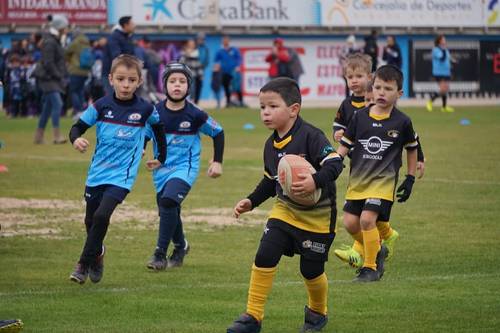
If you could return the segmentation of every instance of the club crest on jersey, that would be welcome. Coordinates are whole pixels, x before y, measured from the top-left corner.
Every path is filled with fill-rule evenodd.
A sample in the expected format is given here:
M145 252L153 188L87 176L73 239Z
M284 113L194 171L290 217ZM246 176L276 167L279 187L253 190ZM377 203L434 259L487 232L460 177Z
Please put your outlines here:
M141 114L137 113L132 113L134 114L129 115L128 120L131 121L137 121L141 119L142 118Z
M191 123L188 121L185 121L181 122L179 126L181 128L179 129L183 129L185 130L191 127Z
M365 150L371 154L377 154L384 151L388 148L394 143L390 141L384 141L378 137L377 136L373 136L368 139L363 139L359 140Z
M399 136L399 131L397 130L389 130L387 133L388 136L392 138L398 138Z

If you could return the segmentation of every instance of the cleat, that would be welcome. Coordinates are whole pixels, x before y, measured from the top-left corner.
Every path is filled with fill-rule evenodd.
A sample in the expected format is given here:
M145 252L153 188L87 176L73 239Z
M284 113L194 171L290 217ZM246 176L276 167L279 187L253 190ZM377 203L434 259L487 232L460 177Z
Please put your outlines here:
M384 265L384 263L388 255L388 250L386 246L387 245L382 244L380 249L378 253L377 254L376 261L377 267L377 271L379 274L379 279L381 279L383 275L385 270Z
M186 244L184 248L182 249L174 248L174 249L171 255L168 259L168 266L169 268L176 267L181 267L183 264L183 260L185 256L189 253L190 247L186 239Z
M432 112L433 110L433 104L431 100L429 100L428 102L427 100L426 107L426 108L428 112Z
M86 265L79 262L76 266L74 271L71 273L70 278L71 281L81 284L84 284L89 274L89 270L87 266Z
M104 270L104 263L105 247L103 244L101 254L97 257L96 262L95 264L94 264L89 267L89 276L90 280L94 283L99 283L102 278Z
M353 281L354 282L371 282L378 281L380 280L380 276L379 272L368 267L363 267L357 271L358 275Z
M308 306L305 306L304 311L305 315L304 320L304 325L301 331L300 330L301 333L310 332L314 332L321 331L324 326L326 326L328 319L327 315L323 315L310 309Z
M334 250L334 253L338 258L347 263L352 267L355 268L361 268L363 265L363 259L359 253L355 251L352 247L345 245L344 245L339 249Z
M388 251L388 255L387 256L386 261L389 261L392 257L394 253L394 248L395 242L399 237L399 233L395 230L393 229L392 235L387 239L382 241L382 244L386 246Z
M228 329L227 327L227 333L259 333L261 330L261 322L260 322L252 316L250 314L244 313L237 319L233 323Z
M155 251L155 252L151 258L147 265L147 268L157 271L164 270L166 269L168 265L168 261L166 257L166 254L160 251Z
M21 331L23 327L23 322L19 319L11 319L9 320L0 320L0 332L6 332L12 333Z
M452 113L456 110L455 109L451 107L447 106L442 108L441 107L441 112Z

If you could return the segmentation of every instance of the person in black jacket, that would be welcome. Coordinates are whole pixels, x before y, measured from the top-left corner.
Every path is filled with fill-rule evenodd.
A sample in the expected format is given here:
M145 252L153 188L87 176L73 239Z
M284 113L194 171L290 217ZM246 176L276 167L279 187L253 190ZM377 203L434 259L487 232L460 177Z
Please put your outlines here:
M366 37L365 38L365 43L364 47L363 52L368 55L372 58L372 72L373 72L377 69L378 61L378 53L377 36L377 32L376 30L372 30L370 35Z
M387 44L384 48L383 53L383 59L387 64L395 66L400 69L401 69L402 65L402 60L401 51L399 46L396 41L394 36L390 35L388 36L387 37Z
M42 108L34 140L34 144L43 144L43 139L44 131L49 117L52 116L52 122L54 139L53 144L62 144L68 141L61 135L59 125L59 120L63 104L61 95L65 90L65 79L67 72L64 56L64 51L61 42L61 38L67 31L69 23L65 16L57 14L49 17L50 22L48 34L43 38L41 52L41 59L34 71L34 75L37 80L42 92Z
M103 55L102 75L103 87L105 88L106 94L112 94L113 90L109 82L109 75L112 61L119 55L124 54L134 55L134 46L132 42L131 36L135 29L135 25L131 16L124 16L119 19L118 25L113 28L112 32L108 38Z

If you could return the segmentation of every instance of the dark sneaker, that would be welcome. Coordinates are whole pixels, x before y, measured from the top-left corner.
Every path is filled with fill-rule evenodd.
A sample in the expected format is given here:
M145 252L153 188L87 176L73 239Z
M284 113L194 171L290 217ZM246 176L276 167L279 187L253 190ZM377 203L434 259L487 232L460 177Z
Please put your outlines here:
M147 265L147 268L157 271L164 270L167 268L168 262L167 257L166 259L166 254L161 252L155 251L155 252L151 258Z
M328 320L327 316L319 313L312 310L307 306L305 306L304 311L305 315L304 320L304 325L301 331L300 330L301 333L310 332L314 332L321 331L323 327L327 324Z
M380 277L379 272L368 267L362 267L358 272L358 276L352 281L355 282L372 282L380 280Z
M388 257L389 251L386 245L382 244L381 247L381 248L377 254L376 261L377 266L377 270L379 274L379 279L381 279L383 275L385 270L384 265L386 258Z
M244 313L236 320L233 323L227 330L227 333L259 333L261 330L261 323L258 321L252 316L246 313Z
M71 273L70 278L71 281L81 284L85 283L89 273L89 270L87 266L81 263L77 263L75 270Z
M89 276L90 280L94 283L99 283L102 278L104 270L104 261L105 249L104 245L103 245L101 254L97 257L96 262L95 264L89 266Z
M190 248L189 244L186 239L186 244L184 248L182 249L175 248L172 253L172 254L168 259L168 266L169 268L174 267L179 267L183 265L183 261L184 257L189 253Z
M23 327L23 322L19 319L12 319L10 320L0 320L0 332L7 332L12 333L21 331Z

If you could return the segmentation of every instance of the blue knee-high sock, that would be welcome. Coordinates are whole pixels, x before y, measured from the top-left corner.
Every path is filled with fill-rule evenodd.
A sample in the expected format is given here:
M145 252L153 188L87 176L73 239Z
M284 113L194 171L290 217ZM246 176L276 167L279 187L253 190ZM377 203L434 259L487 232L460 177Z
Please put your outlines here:
M159 233L158 237L157 246L161 251L166 253L169 244L178 226L179 222L179 217L177 207L166 207L160 206L160 220Z

